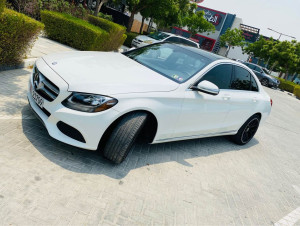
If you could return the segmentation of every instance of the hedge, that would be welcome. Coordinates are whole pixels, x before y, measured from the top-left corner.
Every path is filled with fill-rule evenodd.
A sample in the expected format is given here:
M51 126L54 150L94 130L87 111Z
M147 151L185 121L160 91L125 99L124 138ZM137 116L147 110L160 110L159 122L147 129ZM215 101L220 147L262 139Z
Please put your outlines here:
M292 93L300 99L300 85L294 83L281 78L277 78L280 82L279 88L282 90L288 91L288 92Z
M130 47L131 47L132 40L139 35L138 33L130 32L126 32L127 37L124 43L125 46Z
M294 89L294 92L293 92L295 96L299 98L300 100L300 85L296 85Z
M4 11L5 5L5 0L0 0L0 14Z
M105 44L109 38L109 34L104 30L87 22L87 21L71 16L67 14L49 11L41 11L41 20L45 25L45 29L46 33L49 38L65 44L80 50L95 51L101 51L106 49Z
M290 81L285 80L285 79L280 78L276 78L280 81L279 88L281 89L292 93L294 92L294 88L296 85L296 84Z
M0 16L0 65L5 65L9 66L14 65L21 63L25 55L30 48L40 32L44 26L43 24L33 19L15 11L7 9L4 9L4 12Z
M124 38L123 36L126 30L126 28L125 27L105 19L98 17L90 15L88 17L88 21L92 24L99 27L107 32L108 32L109 36L105 43L104 48L103 50L107 51L118 50L118 49L124 42Z

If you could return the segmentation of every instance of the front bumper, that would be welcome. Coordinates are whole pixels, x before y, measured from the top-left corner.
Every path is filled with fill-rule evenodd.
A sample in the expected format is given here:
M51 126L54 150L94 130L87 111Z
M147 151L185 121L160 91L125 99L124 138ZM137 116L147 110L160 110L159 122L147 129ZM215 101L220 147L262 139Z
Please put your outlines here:
M145 46L150 45L141 41L139 41L135 39L133 39L131 45L133 47L139 48Z
M280 83L280 81L274 82L276 81L270 81L269 84L269 86L276 88L278 88Z
M31 95L32 81L32 75L29 82L29 87L27 95L29 103L32 109L45 126L50 136L62 142L78 147L91 150L96 150L103 134L109 126L118 116L119 112L113 109L110 109L106 111L95 113L89 113L77 111L67 108L60 103L72 93L68 91L68 84L60 77L47 65L43 59L39 59L36 64L40 72L59 87L60 93L54 101L50 102L44 99L44 108L42 109L37 105ZM81 142L70 137L61 132L61 131L58 127L58 122L62 122L74 128L81 133L85 142Z

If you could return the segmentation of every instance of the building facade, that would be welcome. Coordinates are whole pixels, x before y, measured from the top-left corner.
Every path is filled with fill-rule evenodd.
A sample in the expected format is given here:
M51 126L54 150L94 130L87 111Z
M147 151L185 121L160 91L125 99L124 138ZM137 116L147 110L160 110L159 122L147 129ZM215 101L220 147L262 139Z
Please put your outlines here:
M239 19L233 14L227 13L212 9L201 6L198 5L196 11L204 11L204 13L206 20L213 24L215 27L215 32L211 32L199 33L191 37L191 33L185 29L182 29L177 27L173 27L172 32L172 33L180 35L185 37L190 38L199 43L201 48L210 51L217 53L218 53L220 49L220 45L219 40L220 36L225 33L225 31L229 28L231 28L235 21L235 20Z

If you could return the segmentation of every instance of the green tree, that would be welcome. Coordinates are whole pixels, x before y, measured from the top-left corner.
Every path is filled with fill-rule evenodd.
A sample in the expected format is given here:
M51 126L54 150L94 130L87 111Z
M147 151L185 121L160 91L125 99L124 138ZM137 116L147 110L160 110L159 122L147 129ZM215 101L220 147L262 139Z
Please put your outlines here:
M259 59L258 64L259 64L261 60L268 63L269 64L275 61L273 60L272 56L271 51L276 43L272 37L270 40L266 40L263 36L260 36L260 37L256 42L246 45L244 49L243 47L243 52L255 57Z
M189 0L163 0L165 1L161 1L158 5L154 6L154 8L152 11L152 16L151 16L159 28L168 28L174 26L182 27L183 25L183 18L184 18L189 15L192 6L193 5L189 3Z
M188 30L190 31L192 35L194 35L198 33L215 31L215 26L206 20L204 16L204 11L199 11L195 13L193 13L183 19L183 22L186 27L187 25Z
M299 55L297 55L298 51L298 45L296 41L282 41L276 43L270 52L272 57L276 63L280 68L280 73L279 77L287 78L288 74L297 71L297 64L299 61ZM283 72L285 72L285 74L283 77Z
M243 36L243 31L236 28L231 30L229 29L227 29L225 33L220 37L220 43L222 47L227 46L228 46L225 56L227 57L228 54L231 48L233 48L236 46L238 46L243 47L245 43L245 39Z
M94 16L98 16L98 12L99 13L101 8L103 5L104 4L108 2L108 0L97 0L96 3L96 8L94 12Z

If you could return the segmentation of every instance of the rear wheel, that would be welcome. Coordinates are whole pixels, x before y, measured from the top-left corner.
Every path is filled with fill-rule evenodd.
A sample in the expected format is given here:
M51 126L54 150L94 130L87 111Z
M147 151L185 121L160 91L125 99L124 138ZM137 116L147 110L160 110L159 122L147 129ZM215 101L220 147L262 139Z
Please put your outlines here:
M247 120L239 130L237 134L232 136L231 135L231 140L235 143L240 145L244 145L248 143L254 136L257 131L260 122L260 118L258 115L254 115Z
M125 115L113 129L109 137L106 142L103 152L104 157L116 163L121 163L127 156L134 143L146 121L147 117L147 113L143 112L133 112Z
M261 80L261 84L264 86L269 86L269 82L268 79L265 78Z

